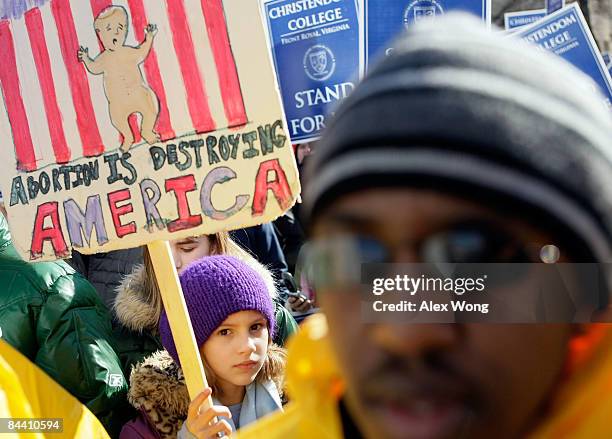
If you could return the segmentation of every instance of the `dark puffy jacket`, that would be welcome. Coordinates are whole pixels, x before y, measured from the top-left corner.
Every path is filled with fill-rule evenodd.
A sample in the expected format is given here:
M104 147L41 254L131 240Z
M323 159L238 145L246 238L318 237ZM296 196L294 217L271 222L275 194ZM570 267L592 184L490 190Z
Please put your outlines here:
M123 278L132 272L135 266L142 263L143 259L143 250L141 246L136 248L119 250L89 255L84 255L73 251L72 259L68 262L78 271L94 286L105 305L111 310L114 303L117 288L121 283Z
M100 419L111 434L116 433L123 420L122 416L116 417L112 410L122 411L126 403L127 384L122 372L112 336L110 316L93 287L69 265L62 261L29 263L21 259L13 246L5 217L0 214L0 308L0 323L1 337L27 357L83 403Z
M231 239L252 255L262 264L269 269L273 276L278 282L278 294L280 301L284 304L288 297L288 292L287 287L284 282L285 277L288 272L288 266L279 241L271 222L260 225L236 230L230 232Z

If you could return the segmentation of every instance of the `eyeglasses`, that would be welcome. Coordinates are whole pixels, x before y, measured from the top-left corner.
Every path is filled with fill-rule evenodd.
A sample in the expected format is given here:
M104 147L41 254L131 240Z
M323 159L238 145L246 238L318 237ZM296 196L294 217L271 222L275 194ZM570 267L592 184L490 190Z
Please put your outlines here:
M507 230L492 222L480 220L471 220L457 223L410 243L393 243L383 242L375 237L359 234L344 234L306 243L297 259L296 276L302 285L308 285L312 288L335 281L358 280L361 274L361 268L363 264L403 262L398 260L399 252L408 248L415 259L407 262L429 264L461 264L510 263L515 264L544 263L554 263L559 259L560 253L557 246L525 242Z

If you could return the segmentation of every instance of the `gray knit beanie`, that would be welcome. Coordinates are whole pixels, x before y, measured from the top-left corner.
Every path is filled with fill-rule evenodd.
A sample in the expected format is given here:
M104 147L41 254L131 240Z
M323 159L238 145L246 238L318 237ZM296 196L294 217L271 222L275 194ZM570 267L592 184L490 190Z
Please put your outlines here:
M612 117L590 79L563 60L519 40L489 31L475 19L461 13L450 13L444 17L415 25L396 43L394 52L373 68L340 107L330 122L306 170L303 213L309 223L336 199L347 193L373 187L405 186L424 187L480 200L488 206L518 208L522 214L569 238L581 258L600 262L611 261L612 223Z

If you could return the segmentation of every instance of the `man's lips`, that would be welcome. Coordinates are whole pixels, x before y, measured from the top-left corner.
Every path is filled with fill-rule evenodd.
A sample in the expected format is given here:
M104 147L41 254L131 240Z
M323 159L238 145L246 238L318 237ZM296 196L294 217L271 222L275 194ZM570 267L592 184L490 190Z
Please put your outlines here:
M459 437L473 419L474 414L467 405L458 400L446 399L440 399L436 397L424 397L416 398L409 402L397 403L389 401L381 401L371 407L389 437L404 437L408 432L411 438L420 439L429 439L453 437Z
M403 373L396 371L379 374L373 374L362 390L362 404L375 412L389 437L405 437L407 431L411 438L434 438L457 437L467 430L477 415L481 414L482 402L473 385L458 376L454 376L444 373L411 373L407 371Z

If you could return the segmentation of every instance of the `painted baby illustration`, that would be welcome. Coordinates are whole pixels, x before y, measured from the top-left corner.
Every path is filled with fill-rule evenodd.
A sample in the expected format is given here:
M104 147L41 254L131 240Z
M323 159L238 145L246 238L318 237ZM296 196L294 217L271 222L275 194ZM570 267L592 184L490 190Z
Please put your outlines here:
M128 120L129 116L135 113L140 113L142 117L141 128L141 134L145 141L152 144L160 139L154 129L159 111L159 103L155 92L148 86L143 77L139 66L147 58L157 31L156 25L150 24L145 28L145 37L143 42L137 47L125 45L128 31L128 15L126 9L120 6L110 6L102 11L95 19L94 26L97 34L104 48L102 52L93 59L89 56L88 48L80 47L77 54L79 60L83 62L87 70L94 75L103 74L104 88L108 102L111 121L113 125L124 138L120 149L126 153L135 141Z

